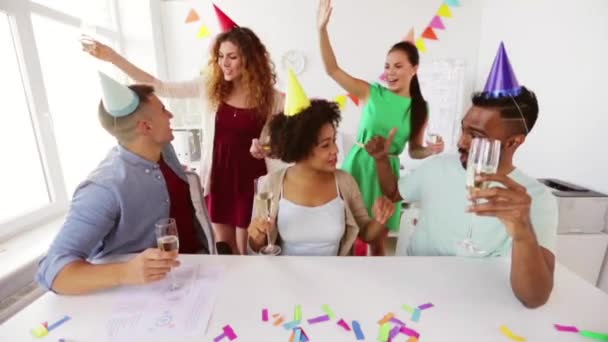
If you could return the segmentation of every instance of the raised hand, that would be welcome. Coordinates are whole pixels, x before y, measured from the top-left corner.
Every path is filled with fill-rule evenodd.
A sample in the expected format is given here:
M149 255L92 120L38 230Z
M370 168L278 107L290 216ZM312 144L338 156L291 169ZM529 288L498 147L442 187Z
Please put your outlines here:
M331 5L331 0L320 0L319 3L317 18L317 23L319 30L326 29L326 28L330 18L333 9Z
M389 155L390 147L393 141L397 131L397 128L393 128L389 133L388 137L386 139L381 136L375 136L366 143L365 148L368 153L375 159L381 159L386 157Z
M88 53L92 56L98 59L108 62L112 62L118 54L110 47L90 37L86 36L82 36L80 40L82 46L82 50Z
M373 217L379 224L385 225L388 220L393 214L395 211L395 204L386 197L381 195L375 202L372 209Z
M467 211L482 216L490 216L498 218L504 225L509 235L515 240L530 237L531 229L530 209L531 205L531 197L527 192L526 188L505 175L493 174L484 174L478 177L481 182L497 182L504 186L473 190L470 196L473 203L478 203L469 207Z

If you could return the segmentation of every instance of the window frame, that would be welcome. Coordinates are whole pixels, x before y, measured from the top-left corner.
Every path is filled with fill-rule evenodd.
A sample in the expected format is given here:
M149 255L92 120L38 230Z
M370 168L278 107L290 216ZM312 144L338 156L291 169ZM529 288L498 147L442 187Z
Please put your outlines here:
M9 19L9 28L12 34L14 47L19 66L33 130L38 150L38 154L45 179L50 200L48 204L36 209L22 213L0 222L0 242L37 227L47 221L61 217L67 212L69 201L55 137L53 123L45 86L31 18L31 14L41 15L61 22L68 25L78 27L82 21L78 18L27 0L4 0L0 6L0 11L7 15ZM96 27L99 34L120 44L119 26L116 31L101 27ZM117 20L117 13L116 0L109 0L110 4L111 15ZM18 166L19 162L11 164Z

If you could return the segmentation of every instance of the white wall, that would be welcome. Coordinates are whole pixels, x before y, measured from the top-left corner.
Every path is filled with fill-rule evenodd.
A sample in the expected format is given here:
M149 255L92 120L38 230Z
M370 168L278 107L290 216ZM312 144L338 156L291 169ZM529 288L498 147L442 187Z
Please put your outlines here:
M517 156L517 165L534 177L558 177L608 194L608 158L606 134L608 127L608 107L606 99L608 71L608 1L602 0L567 1L563 0L486 0L483 12L477 83L478 90L483 86L500 41L504 41L518 80L537 93L540 108L539 121Z
M121 34L121 51L125 57L138 66L154 75L161 77L166 77L166 64L164 58L164 42L160 28L160 5L158 0L139 0L137 1L117 1L118 22L119 30Z
M421 62L449 58L463 58L467 64L464 88L464 112L470 103L470 92L482 89L500 40L505 42L519 81L536 91L540 102L540 119L516 159L517 165L533 176L561 178L608 193L608 154L601 151L606 145L603 129L608 128L608 107L603 100L604 83L608 78L608 16L608 2L604 0L567 1L563 0L511 0L461 0L461 6L452 9L453 17L444 20L448 30L436 30L440 40L436 42L427 41L428 52L421 55ZM382 70L386 49L414 26L418 35L441 4L441 0L334 0L334 10L329 31L340 65L353 75L371 81L375 81ZM316 26L316 1L287 0L281 1L255 0L216 0L217 4L240 25L250 27L259 35L270 51L281 77L284 73L280 58L286 50L295 49L302 51L308 59L306 70L299 77L310 96L331 98L343 92L335 83L324 74L318 49ZM172 80L188 79L198 74L206 58L210 39L196 39L198 24L183 24L187 12L191 7L197 9L204 22L217 34L217 21L209 0L163 2L163 32L167 54L167 74ZM348 102L341 129L346 135L346 150L355 139L360 109Z
M376 81L383 69L386 52L391 45L400 40L414 26L418 36L430 21L442 3L442 0L333 0L334 9L329 29L332 42L341 67L355 76L370 81ZM324 73L319 51L316 24L317 0L287 0L279 1L257 0L218 0L214 2L240 25L250 27L258 34L269 50L276 64L279 77L279 88L283 88L281 57L289 49L301 50L307 58L307 67L299 78L310 97L322 97L332 99L337 95L345 93ZM189 79L198 74L204 63L211 39L200 40L195 37L200 24L184 24L189 8L195 8L214 34L218 32L216 18L209 0L174 2L163 2L163 30L167 54L168 74L171 80ZM428 53L421 55L421 64L432 59L456 58L465 60L467 67L464 96L468 99L473 87L477 62L482 7L479 1L461 0L462 6L452 10L453 17L444 20L448 30L437 31L440 41L427 43ZM360 112L349 100L340 129L345 133L345 150L349 149L355 138Z

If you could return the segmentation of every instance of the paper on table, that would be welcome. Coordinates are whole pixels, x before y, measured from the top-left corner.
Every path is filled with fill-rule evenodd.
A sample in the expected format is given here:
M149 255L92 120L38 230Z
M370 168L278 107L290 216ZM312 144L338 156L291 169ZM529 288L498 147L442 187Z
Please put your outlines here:
M221 267L211 269L201 270L200 266L182 266L172 271L176 282L181 286L176 290L170 292L169 279L147 285L127 287L119 289L113 294L116 304L111 315L107 320L106 326L108 338L116 340L121 339L129 340L144 339L148 337L204 336L212 313L215 301L218 283L223 272Z

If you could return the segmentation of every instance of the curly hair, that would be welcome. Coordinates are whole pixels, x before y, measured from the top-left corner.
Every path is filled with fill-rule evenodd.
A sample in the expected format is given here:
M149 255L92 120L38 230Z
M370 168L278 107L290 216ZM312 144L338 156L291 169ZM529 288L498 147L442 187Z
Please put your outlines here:
M276 76L275 67L265 46L251 29L243 27L237 27L229 31L219 34L214 43L208 65L210 73L207 85L207 95L212 105L216 107L230 94L233 84L224 80L223 74L218 62L220 45L224 42L231 42L239 48L243 64L242 78L245 88L249 90L248 105L256 109L257 116L264 122L271 113L274 104Z
M270 146L273 157L278 158L287 163L298 162L308 157L316 146L318 142L318 136L321 129L325 124L330 123L337 128L341 119L341 115L338 105L334 102L330 102L326 100L311 100L311 106L294 116L286 116L283 114L274 115L270 121L269 125L270 135Z

